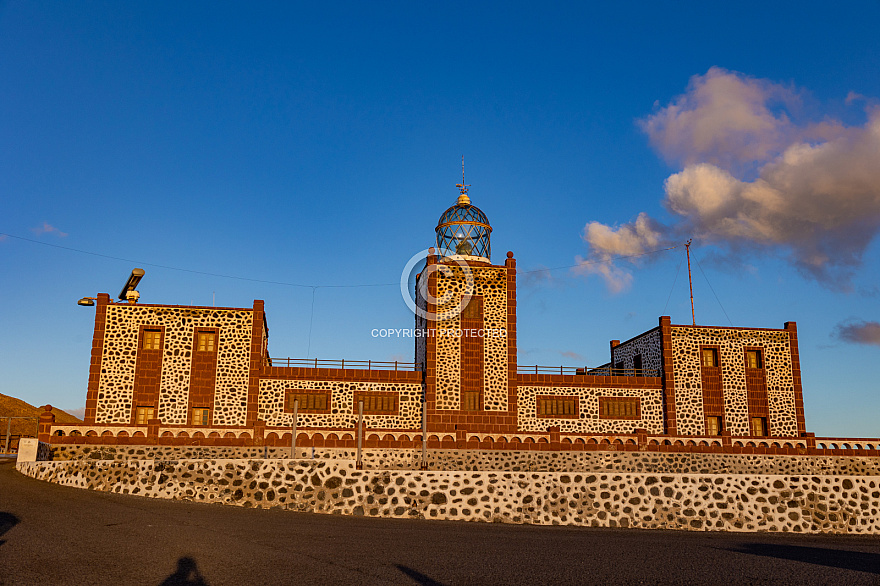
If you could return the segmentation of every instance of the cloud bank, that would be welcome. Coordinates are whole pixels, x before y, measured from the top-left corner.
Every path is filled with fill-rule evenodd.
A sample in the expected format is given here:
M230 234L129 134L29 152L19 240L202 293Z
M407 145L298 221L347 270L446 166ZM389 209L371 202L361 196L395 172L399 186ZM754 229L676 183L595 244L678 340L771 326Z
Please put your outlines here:
M845 342L880 346L880 322L872 321L846 321L837 325L832 333L832 337Z
M617 256L649 251L671 242L681 242L690 237L703 244L716 246L731 256L745 249L782 254L805 275L832 288L847 289L867 247L880 229L880 108L866 107L867 120L863 126L848 126L830 118L818 121L801 120L803 91L715 67L692 78L686 92L638 123L662 158L682 169L665 180L663 204L676 220L666 227L643 212L631 223L613 227L590 221L582 234L591 249L588 258L577 258L583 272L603 275L611 292L626 289L633 276L625 269L601 262ZM851 94L846 102L871 101Z

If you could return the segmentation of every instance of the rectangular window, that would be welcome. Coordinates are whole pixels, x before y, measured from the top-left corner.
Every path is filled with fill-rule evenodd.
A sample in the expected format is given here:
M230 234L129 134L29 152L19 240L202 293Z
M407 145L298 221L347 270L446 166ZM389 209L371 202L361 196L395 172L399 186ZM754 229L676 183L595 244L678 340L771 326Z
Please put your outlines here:
M136 408L136 423L139 425L147 425L151 419L155 419L155 409L152 407L148 407L142 406Z
M766 418L762 417L751 417L751 435L761 437L767 434Z
M215 348L215 338L216 334L213 332L199 332L197 337L198 341L197 347L198 351L203 352L214 352Z
M161 330L144 330L143 340L143 344L142 348L145 350L159 350L161 341Z
M710 416L706 418L706 434L710 436L715 436L720 435L721 431L721 418L716 416Z
M536 401L537 413L537 417L560 418L578 418L578 406L576 397L537 397Z
M469 411L481 411L480 400L480 393L476 391L464 391L462 394L462 410Z
M746 362L747 368L758 369L763 368L762 355L761 350L748 350L745 352L746 356Z
M192 425L208 425L210 420L210 409L204 408L194 408L192 411Z
M363 409L365 414L380 415L396 415L398 411L398 395L395 393L378 393L376 394L359 394L355 396L354 412L357 413L358 409L358 402L363 401Z
M717 349L713 348L703 348L701 352L702 360L702 366L707 367L716 367L719 365L718 360L718 353Z
M293 412L294 402L298 400L298 413L328 413L330 406L330 396L329 392L309 392L288 390L287 395L287 402L285 408L285 412Z
M640 419L640 399L635 397L599 397L600 417L604 419Z

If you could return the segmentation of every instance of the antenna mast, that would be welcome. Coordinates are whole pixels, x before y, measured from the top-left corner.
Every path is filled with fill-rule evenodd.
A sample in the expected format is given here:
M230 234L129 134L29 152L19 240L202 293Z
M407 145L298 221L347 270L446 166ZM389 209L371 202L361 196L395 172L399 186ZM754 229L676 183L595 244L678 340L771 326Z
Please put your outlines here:
M695 318L694 307L694 303L692 283L691 272L691 267L689 251L692 241L692 239L690 239L685 243L688 265L689 286L690 290L690 298L692 313L692 321L694 326L696 325Z

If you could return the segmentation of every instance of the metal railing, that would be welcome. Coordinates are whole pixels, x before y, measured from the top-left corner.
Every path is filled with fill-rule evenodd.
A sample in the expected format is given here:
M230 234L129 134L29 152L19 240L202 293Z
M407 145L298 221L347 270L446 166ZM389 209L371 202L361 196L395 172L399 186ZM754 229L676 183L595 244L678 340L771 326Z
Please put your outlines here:
M405 371L413 371L417 370L417 364L413 362L390 361L354 360L333 360L290 358L268 358L268 365L278 367L324 368L346 369L382 370Z
M660 371L655 369L645 369L598 367L593 368L587 367L545 366L536 365L532 366L518 365L517 370L518 374L538 374L561 375L582 375L605 376L625 376L648 377L660 377Z
M3 449L3 453L10 454L10 447L12 442L12 438L15 437L19 440L23 437L35 437L33 436L24 436L20 433L13 435L12 432L12 419L19 419L39 421L39 417L17 416L9 416L7 417L0 417L0 421L6 418L7 422L5 433L5 440ZM35 426L35 431L37 431L37 427Z

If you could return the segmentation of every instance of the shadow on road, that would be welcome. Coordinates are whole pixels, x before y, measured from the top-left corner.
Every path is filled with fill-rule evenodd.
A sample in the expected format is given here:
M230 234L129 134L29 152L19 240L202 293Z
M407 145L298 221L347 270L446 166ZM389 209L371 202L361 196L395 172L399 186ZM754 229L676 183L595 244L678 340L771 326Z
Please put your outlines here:
M752 544L745 544L730 550L746 554L790 560L838 568L865 572L875 574L880 574L880 554L823 548L777 544L756 543Z
M424 586L444 586L441 582L437 582L428 576L421 573L406 566L397 564L396 567L415 582Z
M209 586L198 570L195 560L190 557L180 557L177 562L178 566L176 571L167 577L159 586Z
M5 512L0 512L0 537L4 534L10 529L16 525L20 522L19 518L13 514ZM0 538L0 545L3 545L6 541Z

